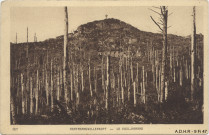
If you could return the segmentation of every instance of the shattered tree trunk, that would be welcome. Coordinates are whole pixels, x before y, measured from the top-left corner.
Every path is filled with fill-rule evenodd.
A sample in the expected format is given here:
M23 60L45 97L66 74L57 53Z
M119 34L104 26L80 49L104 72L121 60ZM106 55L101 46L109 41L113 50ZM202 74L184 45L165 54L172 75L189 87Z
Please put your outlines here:
M102 80L102 88L104 92L105 95L105 89L104 76L104 66L103 62L104 64L103 60L104 62L103 58L104 60L103 56L102 54L102 61L101 66Z
M179 74L179 82L180 86L182 86L183 80L183 69L181 64Z
M31 76L30 78L30 112L32 115L33 111L33 81Z
M10 102L11 102L10 105L11 109L10 107L11 111L11 118L12 122L11 120L12 124L16 124L16 117L15 110L16 108L14 102L14 97L11 97L15 95L13 95L9 98L11 99Z
M107 68L106 66L107 70L107 75L106 88L107 86L106 93L106 103L105 108L109 111L110 106L109 101L110 103L109 99L110 101L110 66L109 68L110 61L109 60L110 56L107 56Z
M10 84L11 82L10 91L10 104L11 118L11 124L16 124L16 118L17 110L16 112L17 107L15 103L17 102L14 102L18 100L16 100L17 96L17 91L18 93L17 89L18 85L17 88L14 84L16 83L16 79L13 74L12 72L10 78L11 76ZM17 79L18 81L18 78Z
M160 96L159 94L159 101L162 102L162 97L161 99L162 94L161 93L161 68L162 70L161 65L159 65L159 76L157 77L159 77L158 81L159 79L158 87Z
M48 80L47 69L46 67L45 76L46 76L45 79L45 83L46 95L47 107L49 104L49 85Z
M170 76L171 78L173 74L172 71L173 73L173 56L172 49L171 48L172 48L170 44Z
M143 96L143 103L145 103L146 96L145 93L145 78L144 65L142 68L142 77L143 78L142 81L143 79L142 84L143 89L142 87L143 94L142 98Z
M133 85L134 93L133 91L134 96L134 108L136 105L136 84L134 80Z
M78 70L79 68L77 64L75 69L76 69L75 75L76 77L75 81L76 79L76 84L75 82L76 86L75 88L76 90L76 107L78 107L80 101L79 94L79 81L78 83L79 79L78 80L79 75Z
M94 77L95 89L95 94L97 91L97 74L95 66L94 69Z
M48 63L48 49L47 51L46 58L45 71L45 85L46 95L46 99L47 103L46 103L48 107L49 103L49 89L48 76L47 68L48 66L47 67Z
M195 64L196 60L195 62L196 52L196 36L195 38L196 34L196 25L195 18L195 14L196 10L195 12L195 7L193 7L193 24L192 29L191 44L191 100L192 102L194 97L195 83L196 76L195 72L196 68L195 69L196 63Z
M91 82L91 66L90 65L91 61L89 57L89 86L91 98L93 95Z
M163 18L163 42L162 57L162 65L161 69L162 67L161 72L161 95L162 93L161 98L162 98L161 101L164 102L165 100L165 82L167 82L167 23L168 11L165 7L164 5L163 8L163 13L164 11Z
M136 79L136 92L140 91L139 90L139 78L137 77L139 77L138 73L139 75L138 68L138 63L137 61L137 66Z
M51 76L50 74L51 79L50 77L51 83L51 111L55 110L54 109L54 104L53 93L54 89L53 91L54 87L53 86L53 63L51 58Z
M73 71L74 73L73 68L73 64L71 64L72 66L70 75L70 79L71 83L70 81L71 87L71 101L75 100L73 98Z
M83 68L81 64L81 83L82 89L81 87L83 93L84 90L84 77Z
M58 66L57 73L57 100L61 99L60 98L60 74L59 70L60 70Z
M122 69L123 71L122 65L122 61L120 67L121 81L121 97L123 105L124 103L124 94L123 81L123 73Z
M28 26L27 28L27 46L26 50L27 48L26 53L26 58L28 58Z
M35 114L39 113L38 112L38 107L39 93L39 72L37 68L37 72L36 85L36 90L35 94L36 98L35 96L36 101L36 105Z
M24 85L23 78L23 74L21 72L21 93L22 99L21 97L22 102L21 100L22 104L22 114L25 114L25 109L24 96Z
M67 106L68 102L68 94L67 87L66 83L67 85L66 79L67 75L66 74L67 61L66 57L67 59L66 55L67 57L67 50L68 36L68 11L66 6L65 8L65 22L64 37L64 50L63 65L63 84L65 96L65 101Z

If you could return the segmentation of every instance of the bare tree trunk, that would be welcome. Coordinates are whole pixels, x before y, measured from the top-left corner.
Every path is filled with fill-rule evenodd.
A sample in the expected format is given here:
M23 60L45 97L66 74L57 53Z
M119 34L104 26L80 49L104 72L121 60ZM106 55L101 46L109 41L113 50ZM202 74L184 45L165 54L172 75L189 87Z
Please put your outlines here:
M195 68L196 64L195 58L196 56L196 36L195 38L196 34L196 23L195 16L196 12L195 9L195 5L193 8L193 24L192 29L191 44L191 101L193 101L194 95L195 86L196 72L195 74L196 66Z
M49 91L48 87L49 89L48 80L47 69L46 67L45 77L46 75L45 79L46 77L45 82L46 95L47 107L49 104Z
M110 64L109 59L110 56L107 56L107 68L106 66L107 70L107 75L106 88L107 86L106 93L106 103L105 108L109 111L110 106L109 103L110 98L109 100L110 90L110 76L109 75L110 73L109 62Z
M136 84L134 80L133 84L134 92L134 106L136 106Z
M181 65L179 75L179 82L180 86L182 86L183 78L183 70Z
M172 54L171 44L170 47L170 77L172 77L173 73L172 74L173 70L173 54L172 56L173 52Z
M133 63L132 65L133 61L132 63L132 56L131 58L131 77L132 83L134 81L133 78Z
M185 68L186 79L188 79L188 63L186 59Z
M73 66L74 67L72 62L71 67L72 65L71 69L70 78L71 83L70 81L71 89L71 95L70 93L71 97L71 101L75 100L73 98L73 76L74 72L73 68L74 70Z
M163 6L163 10L164 14L163 19L164 24L163 27L163 44L162 57L161 78L161 95L162 93L161 99L162 97L161 101L164 102L165 100L165 82L167 82L167 67L166 69L167 65L167 24L168 10L166 10L165 6Z
M153 63L152 66L153 80L153 84L155 84L155 76L156 62L156 50L153 49L153 55L152 53L153 59L152 57L153 61L152 59Z
M30 78L30 112L32 115L33 111L33 81L31 76Z
M93 95L92 91L91 78L91 70L90 61L90 57L89 60L89 86L91 98Z
M16 107L15 109L14 99L14 95L11 95L10 100L11 98L10 102L11 106L10 104L11 109L10 107L11 111L11 121L12 119L11 124L16 124L16 116L15 111ZM14 90L14 89L13 88L13 90Z
M21 98L22 102L22 114L25 114L25 104L24 99L25 101L24 95L25 91L24 93L24 85L23 78L23 74L21 72L21 92L22 100Z
M97 77L96 68L94 66L94 75L95 87L95 94L97 91Z
M165 82L165 102L167 100L168 94L168 82Z
M146 78L145 76L145 86L147 87L148 78L147 71L145 73Z
M120 99L119 101L120 95L120 79L119 75L120 77L119 73L117 77L118 79L118 83L117 96L117 105L121 104L120 103Z
M67 59L66 55L67 57L67 51L68 37L68 11L66 6L65 8L65 23L64 38L64 50L63 65L63 84L65 95L65 101L67 106L68 102L68 97L67 84L66 79L67 75L66 74L67 61L66 57Z
M159 72L159 80L158 78L159 82L158 84L159 86L158 85L159 89L158 87L159 91L160 97L159 95L160 99L159 101L162 102L162 95L161 91L162 93L161 88L161 66L159 64L159 69L160 67Z
M140 92L141 98L141 102L143 102L143 82L140 82Z
M28 58L28 26L27 28L27 43L26 54L26 58Z
M53 88L54 90L53 83L53 63L51 58L51 76L50 74L51 78L51 111L54 111L54 105L53 92L54 91Z
M122 61L120 67L121 81L121 96L122 102L124 105L124 93L123 82L123 78L122 65Z
M76 74L75 72L76 76L76 88L75 86L76 92L76 107L78 107L80 101L79 94L79 90L78 86L79 88L78 76L79 78L78 73L78 69L79 69L77 64L76 69Z
M81 80L82 90L83 93L84 89L84 76L83 73L84 75L83 71L83 67L81 65Z
M70 100L73 101L73 70L71 70L70 77L70 93L71 91L70 96Z
M188 73L190 79L191 77L191 65L189 65L188 70L189 68Z
M105 89L104 76L104 63L103 65L104 61L103 59L104 59L102 55L102 57L101 69L102 75L102 88L104 92L105 95Z
M35 97L36 101L36 105L35 114L38 114L38 107L39 93L39 73L37 68L37 72L36 85L36 93L35 91L36 95L35 93L36 99Z
M60 77L59 66L58 68L57 71L58 69L57 76L57 100L60 100Z
M142 83L143 81L142 87L143 87L142 91L143 89L143 103L145 103L146 96L145 93L145 79L144 66L142 68L142 73L143 79Z
M140 91L138 90L139 86L139 78L137 77L139 77L138 73L139 75L138 68L138 61L137 64L137 70L136 75L137 73L136 78L136 92Z

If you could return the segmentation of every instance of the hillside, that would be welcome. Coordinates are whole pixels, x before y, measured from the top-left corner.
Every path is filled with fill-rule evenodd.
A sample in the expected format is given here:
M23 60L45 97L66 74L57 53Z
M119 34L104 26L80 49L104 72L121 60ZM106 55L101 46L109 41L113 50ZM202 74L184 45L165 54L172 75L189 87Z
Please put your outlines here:
M109 80L110 86L110 99L108 102L112 113L114 117L111 118L113 123L185 123L202 123L202 115L201 111L203 88L203 35L197 35L197 65L198 84L195 103L198 107L194 111L190 103L187 102L190 95L190 37L183 37L172 34L168 35L168 45L167 70L169 75L167 96L168 100L162 106L159 100L160 86L162 36L161 34L142 31L126 23L116 19L108 19L90 22L79 26L75 32L68 34L69 40L67 50L67 78L66 82L68 93L69 102L65 104L63 84L63 35L53 39L49 39L42 42L11 44L11 78L15 78L10 83L18 82L18 85L11 85L11 91L15 94L19 110L21 110L21 101L25 102L29 102L29 85L36 94L34 94L34 104L38 104L39 114L33 117L26 118L37 122L42 119L42 115L50 115L43 121L46 123L56 124L53 118L62 123L64 118L67 124L78 123L107 123L109 117L106 110L107 99L106 97L107 83ZM21 118L26 117L20 113L19 123L24 124ZM25 91L26 97L21 97L20 90ZM180 114L186 113L191 112L185 116ZM35 80L29 80L29 76ZM192 118L191 122L187 116ZM162 111L162 107L167 108ZM70 111L65 108L70 108Z

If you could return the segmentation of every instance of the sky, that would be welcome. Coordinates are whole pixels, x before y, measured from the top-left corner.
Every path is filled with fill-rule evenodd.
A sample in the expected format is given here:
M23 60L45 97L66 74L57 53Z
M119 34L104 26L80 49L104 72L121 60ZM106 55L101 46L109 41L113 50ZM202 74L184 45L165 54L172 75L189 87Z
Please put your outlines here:
M16 42L16 32L17 36L18 43L22 42L26 42L27 38L27 26L29 31L29 42L34 42L34 34L36 33L38 41L42 41L50 38L54 38L58 36L63 35L64 31L64 7L13 7L10 11L10 22L11 42ZM151 19L150 16L157 20L158 20L159 15L149 10L149 8L153 9L157 11L158 10L151 7L140 6L132 7L110 7L68 7L69 33L75 31L77 27L83 24L97 20L104 20L107 13L108 18L115 18L125 22L141 30L155 33L159 33L159 29L154 23ZM172 13L168 18L168 26L172 26L168 29L168 33L182 36L186 36L191 34L192 30L192 7L179 6L177 7L168 7L168 14ZM197 33L203 33L203 11L202 7L196 7L196 21Z

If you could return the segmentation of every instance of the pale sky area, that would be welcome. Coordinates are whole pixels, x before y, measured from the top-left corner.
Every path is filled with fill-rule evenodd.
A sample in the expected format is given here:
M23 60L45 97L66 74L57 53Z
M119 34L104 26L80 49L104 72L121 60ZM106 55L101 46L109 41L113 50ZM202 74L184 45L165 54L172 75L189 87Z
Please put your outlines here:
M38 41L42 41L49 38L54 38L58 36L63 35L64 31L64 7L23 7L17 8L19 7L11 8L11 42L15 42L16 38L16 32L18 36L18 43L22 42L26 42L26 31L28 26L29 32L29 42L34 42L34 33L36 33ZM137 7L68 7L69 31L69 33L77 29L77 27L83 24L97 20L101 20L105 19L105 15L107 14L109 18L115 18L125 22L132 25L140 30L150 32L159 33L159 29L150 18L150 14L156 21L159 16L155 13L149 10L149 8L155 9L150 7L135 6ZM169 34L174 34L182 36L186 36L191 34L192 26L192 7L186 7L183 6L179 7L168 7L168 13L174 13L168 17L168 26L173 26L167 30ZM203 7L196 7L196 21L197 33L203 33Z

